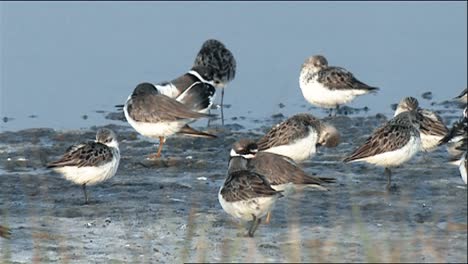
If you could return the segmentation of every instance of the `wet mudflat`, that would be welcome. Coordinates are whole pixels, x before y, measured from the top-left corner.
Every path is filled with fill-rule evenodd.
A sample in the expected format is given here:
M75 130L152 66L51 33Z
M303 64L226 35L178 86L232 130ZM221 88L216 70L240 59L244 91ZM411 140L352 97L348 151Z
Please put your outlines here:
M261 225L253 238L244 237L247 225L238 223L223 211L217 200L217 193L226 176L229 150L233 142L243 137L257 139L274 124L286 118L281 114L264 120L251 130L231 123L223 127L216 122L208 128L199 127L219 136L213 140L176 136L167 139L162 160L152 161L144 159L155 150L158 144L140 136L126 123L107 125L118 134L122 158L117 174L107 182L88 188L91 204L83 206L83 195L80 187L65 180L59 175L45 169L45 164L61 155L70 144L94 138L97 127L81 130L64 131L42 128L0 133L0 223L11 228L11 239L0 238L0 262L27 263L34 261L53 263L83 263L160 262L164 263L233 261L280 262L467 262L467 190L460 177L458 168L447 164L447 153L444 146L429 154L420 153L408 163L393 170L393 192L385 192L386 179L381 168L361 163L343 165L342 158L365 140L372 130L389 118L382 114L363 117L340 116L326 119L341 131L342 143L333 149L322 148L316 156L302 165L307 172L337 179L337 183L329 185L330 192L306 190L278 200L269 225ZM448 124L458 118L460 112L448 111L442 116Z

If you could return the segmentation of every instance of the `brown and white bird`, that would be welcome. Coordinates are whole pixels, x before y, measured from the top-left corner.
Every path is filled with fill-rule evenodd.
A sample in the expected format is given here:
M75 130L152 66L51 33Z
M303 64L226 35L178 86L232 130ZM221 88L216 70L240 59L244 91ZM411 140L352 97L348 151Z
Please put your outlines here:
M212 106L215 95L215 91L213 77L213 71L210 67L200 66L196 66L184 74L173 80L168 82L167 81L158 83L154 85L158 92L159 93L167 96L187 105L191 109L201 113L207 113ZM124 104L114 106L119 110L123 110Z
M236 157L241 157L247 160L247 168L252 171L264 176L268 181L273 189L280 191L284 191L283 195L288 195L292 190L301 189L304 187L310 187L324 191L329 191L325 186L326 184L335 182L335 178L319 177L315 177L308 174L291 159L285 156L267 152L259 152L257 144L253 141L248 139L241 139L233 144L230 154L231 158ZM270 219L270 213L267 213L266 223L269 223Z
M454 165L459 166L460 173L463 181L467 185L467 166L468 138L468 107L465 107L462 118L458 121L454 123L452 127L445 137L440 140L439 145L447 144L447 148L450 156L450 164Z
M335 182L335 178L317 177L309 175L291 159L285 156L267 152L259 152L257 144L253 141L248 139L241 139L234 143L230 153L231 158L240 156L247 160L247 168L265 176L275 190L282 191L286 190L289 186L293 186L297 188L304 186L314 187L321 190L327 190L323 184Z
M48 163L47 167L52 169L57 172L62 174L64 178L76 184L81 185L83 190L86 204L88 203L88 196L86 190L86 186L94 185L107 180L114 176L118 168L120 159L120 153L117 138L114 132L108 129L102 128L97 131L96 138L97 140L70 146L59 160Z
M387 177L387 191L391 186L391 172L390 168L404 163L411 159L421 148L421 141L420 137L419 126L422 117L415 111L407 111L399 114L375 130L369 138L359 147L343 160L345 162L351 162L364 161L379 166L385 167L385 174Z
M159 158L166 138L176 133L198 137L215 138L216 136L193 129L188 124L197 119L210 117L211 115L197 112L208 107L206 106L211 104L210 92L205 96L196 97L197 100L183 103L176 99L185 95L189 90L184 91L175 99L169 97L163 94L151 83L140 83L134 90L127 100L124 107L124 114L129 124L139 133L144 136L151 138L159 138L159 147L157 153L149 156L150 159ZM190 89L198 88L196 85Z
M223 104L224 98L224 90L227 86L228 83L232 81L235 77L236 73L236 61L232 53L221 41L214 39L209 39L204 42L201 48L197 54L194 62L193 67L203 66L204 67L208 67L212 69L214 74L213 76L214 86L217 88L221 89L221 112L222 124L224 124Z
M456 100L460 102L461 103L466 104L464 105L468 104L468 94L467 90L468 88L465 88L459 95L454 98Z
M247 168L247 160L242 156L231 156L228 169L228 175L218 193L218 199L224 211L234 217L243 221L252 221L248 231L248 236L253 237L256 230L262 219L273 207L278 198L282 197L281 191L276 191L264 176Z
M285 156L290 158L297 162L301 162L313 156L316 152L316 148L321 146L330 147L336 147L340 142L340 135L337 129L332 125L326 122L324 122L307 113L301 113L295 115L280 123L272 127L262 138L257 141L259 151L273 153Z
M419 129L421 138L422 148L424 151L429 152L435 149L438 145L440 140L448 133L448 129L445 125L441 117L433 112L419 107L419 103L416 98L412 97L405 97L399 103L395 112L394 116L406 111L416 111L421 114L422 118Z
M338 110L339 105L345 104L352 101L355 97L373 92L377 92L379 88L370 86L358 80L352 73L341 67L329 66L326 58L321 55L315 55L306 59L302 65L299 80L301 90L304 97L309 103L325 108L329 108Z

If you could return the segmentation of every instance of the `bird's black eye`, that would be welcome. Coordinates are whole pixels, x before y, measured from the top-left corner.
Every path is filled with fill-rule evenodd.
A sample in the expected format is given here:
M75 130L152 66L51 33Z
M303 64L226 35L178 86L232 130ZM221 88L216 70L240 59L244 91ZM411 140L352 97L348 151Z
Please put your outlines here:
M221 82L217 80L214 81L215 84L219 84Z

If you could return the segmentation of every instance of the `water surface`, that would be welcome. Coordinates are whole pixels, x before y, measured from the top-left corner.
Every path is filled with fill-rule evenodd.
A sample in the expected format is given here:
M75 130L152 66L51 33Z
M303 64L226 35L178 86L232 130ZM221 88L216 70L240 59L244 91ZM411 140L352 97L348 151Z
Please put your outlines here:
M208 37L222 40L233 52L239 65L236 78L226 90L226 103L233 106L225 112L229 123L232 117L245 116L259 119L281 112L287 115L308 110L309 105L303 98L298 84L299 68L307 56L320 53L325 55L331 64L345 67L366 83L381 87L381 91L375 96L369 95L358 98L349 105L353 107L370 107L370 114L380 112L391 115L390 105L409 95L419 98L423 92L432 91L436 102L455 97L467 84L467 2L358 2L350 3L338 2L145 2L0 2L0 43L1 47L0 80L0 117L8 121L0 123L1 131L36 127L50 127L60 129L72 129L112 123L96 111L114 111L113 106L124 101L135 86L142 81L159 82L177 77L189 69L200 46ZM326 113L313 108L311 112L320 116ZM430 102L422 100L421 105L428 107ZM278 108L281 102L285 108Z

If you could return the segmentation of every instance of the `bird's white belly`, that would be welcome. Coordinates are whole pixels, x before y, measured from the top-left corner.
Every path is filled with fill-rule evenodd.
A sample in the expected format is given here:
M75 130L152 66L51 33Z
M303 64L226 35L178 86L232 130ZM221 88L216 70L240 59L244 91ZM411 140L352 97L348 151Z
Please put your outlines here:
M423 150L427 152L434 150L438 145L439 141L444 137L442 136L428 135L421 133L421 138L422 150Z
M145 122L132 122L128 121L136 131L142 135L152 138L163 137L167 137L172 135L178 132L185 124L185 122L176 121L172 122L149 123Z
M288 157L292 159L297 162L300 162L310 158L316 153L316 147L318 136L315 131L310 131L309 135L305 138L298 140L292 144L286 145L277 146L264 150L264 152L274 153Z
M419 137L412 137L405 146L399 149L392 151L387 152L373 156L360 159L353 161L363 161L380 166L387 167L397 166L411 159L421 148L421 141Z
M80 167L74 166L58 167L53 169L56 171L62 173L63 177L68 180L80 185L84 184L89 185L93 185L107 180L114 176L117 170L119 163L119 158L115 158L110 162L106 164L96 167Z
M219 191L218 198L220 203L222 207L227 213L236 218L240 219L244 221L249 221L253 220L253 214L257 219L266 215L267 212L271 210L277 197L278 196L268 197L260 197L247 200L243 201L229 202L225 201Z
M319 83L311 80L305 82L301 80L300 87L304 97L309 103L320 106L320 107L333 108L339 105L345 104L353 100L356 96L365 94L368 92L365 90L353 89L349 89L331 90Z
M141 122L135 121L128 115L127 108L126 104L124 108L124 113L127 120L130 125L139 133L144 136L152 138L165 137L172 135L180 131L180 130L189 120L185 121L157 122L158 123Z

